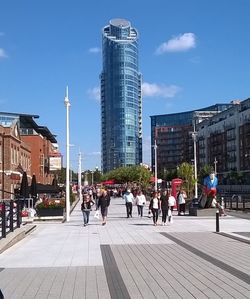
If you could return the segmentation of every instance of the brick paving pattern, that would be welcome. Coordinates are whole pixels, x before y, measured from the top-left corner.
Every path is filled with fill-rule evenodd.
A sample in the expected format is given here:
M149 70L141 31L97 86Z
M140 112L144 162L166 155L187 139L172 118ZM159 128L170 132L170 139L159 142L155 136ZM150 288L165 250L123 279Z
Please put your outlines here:
M36 229L24 239L5 251L0 256L0 287L6 299L43 299L72 298L76 299L115 298L212 298L250 298L250 287L248 278L250 274L250 255L249 244L214 233L215 229L215 217L174 217L174 223L169 226L152 226L152 219L147 218L147 208L142 219L137 216L137 208L133 207L133 218L127 220L125 206L122 199L112 199L108 217L108 222L106 226L101 226L101 220L96 220L92 213L89 226L83 228L82 217L79 202L73 212L69 223L44 223L38 224ZM221 231L249 240L250 235L249 220L229 216L221 219L220 223Z

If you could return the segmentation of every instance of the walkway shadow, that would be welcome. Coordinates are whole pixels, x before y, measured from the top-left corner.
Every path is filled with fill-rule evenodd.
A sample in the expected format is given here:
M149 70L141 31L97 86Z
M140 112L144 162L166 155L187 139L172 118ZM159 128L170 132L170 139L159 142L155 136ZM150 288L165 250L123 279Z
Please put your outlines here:
M130 223L129 225L143 226L153 226L153 224L151 223Z

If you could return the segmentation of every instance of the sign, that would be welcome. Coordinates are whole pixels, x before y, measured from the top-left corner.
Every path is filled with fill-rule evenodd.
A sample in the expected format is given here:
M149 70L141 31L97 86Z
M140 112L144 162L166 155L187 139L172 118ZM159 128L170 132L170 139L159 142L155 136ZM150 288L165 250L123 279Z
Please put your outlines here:
M59 157L49 157L49 167L50 171L52 171L61 170L62 166L62 158L61 156Z
M20 180L20 174L12 173L11 172L10 179L15 180Z

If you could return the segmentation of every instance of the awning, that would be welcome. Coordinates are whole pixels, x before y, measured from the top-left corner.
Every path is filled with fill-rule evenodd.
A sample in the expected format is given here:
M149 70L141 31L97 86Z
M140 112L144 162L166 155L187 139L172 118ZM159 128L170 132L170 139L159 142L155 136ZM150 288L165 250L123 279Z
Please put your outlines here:
M62 189L57 186L51 185L46 185L38 183L37 184L37 192L38 194L45 193L59 193L61 190Z

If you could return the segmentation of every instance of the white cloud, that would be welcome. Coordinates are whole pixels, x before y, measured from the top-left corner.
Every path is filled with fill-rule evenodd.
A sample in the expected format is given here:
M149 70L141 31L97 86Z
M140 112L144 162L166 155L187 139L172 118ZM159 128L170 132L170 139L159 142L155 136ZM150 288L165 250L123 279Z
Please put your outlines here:
M166 52L181 52L186 51L192 48L195 48L196 46L196 37L194 33L185 33L181 35L180 35L169 40L163 43L157 48L156 53L158 55L162 54Z
M0 48L0 59L3 58L7 58L8 56L3 48Z
M175 85L171 85L167 86L164 84L158 85L160 84L150 83L145 82L142 84L142 88L143 96L146 97L154 97L173 98L181 89L181 88Z
M96 101L100 101L100 87L95 87L91 89L87 89L89 90L87 92L88 94L91 99L95 99Z
M94 53L94 54L102 52L100 51L102 50L98 47L93 47L89 49L89 53Z

